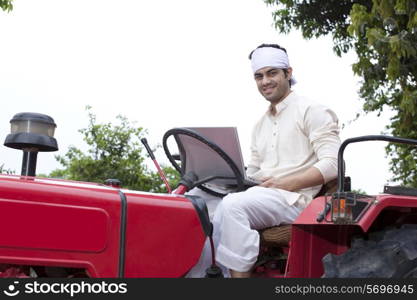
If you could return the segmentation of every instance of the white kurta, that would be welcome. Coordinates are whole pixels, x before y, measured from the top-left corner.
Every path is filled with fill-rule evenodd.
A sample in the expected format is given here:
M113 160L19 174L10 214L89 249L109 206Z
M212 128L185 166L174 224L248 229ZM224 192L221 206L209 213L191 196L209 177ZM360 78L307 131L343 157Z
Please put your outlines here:
M319 170L326 182L337 177L337 154L340 144L338 120L334 112L322 105L291 92L283 101L276 105L277 113L274 117L267 111L255 126L252 134L251 153L251 159L247 169L248 176L258 179L271 176L278 178L303 172L313 166ZM320 191L321 185L296 191L305 196L299 200L304 207ZM290 198L287 203L292 204L297 200Z
M258 121L253 130L251 148L251 159L247 172L249 176L258 179L271 176L280 177L301 173L312 167L318 168L326 182L333 179L337 176L337 152L340 145L338 122L336 115L329 109L293 92L276 106L277 113L274 117L268 112ZM290 192L275 188L253 187L243 192L229 194L221 201L214 214L213 220L217 262L229 269L242 272L250 270L257 258L259 251L259 236L258 229L284 224L292 223L303 209L319 191L322 186L316 186L294 192ZM203 258L208 258L209 247L205 247L201 260L189 274L190 277L202 276L209 264L202 262Z

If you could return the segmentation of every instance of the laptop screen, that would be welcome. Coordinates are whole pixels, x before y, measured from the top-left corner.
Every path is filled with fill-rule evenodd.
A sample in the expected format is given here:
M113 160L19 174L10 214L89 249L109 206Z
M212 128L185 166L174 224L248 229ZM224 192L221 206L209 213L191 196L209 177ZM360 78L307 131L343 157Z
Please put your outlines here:
M186 153L185 168L186 168L185 173L192 171L199 175L200 180L205 177L214 176L230 177L233 178L234 174L232 170L222 157L206 145L188 136L181 136L181 142ZM245 172L243 159L236 127L188 127L187 129L193 130L220 147L235 163L242 175L245 177ZM221 179L215 179L209 183L213 183L222 185L235 184L237 180Z

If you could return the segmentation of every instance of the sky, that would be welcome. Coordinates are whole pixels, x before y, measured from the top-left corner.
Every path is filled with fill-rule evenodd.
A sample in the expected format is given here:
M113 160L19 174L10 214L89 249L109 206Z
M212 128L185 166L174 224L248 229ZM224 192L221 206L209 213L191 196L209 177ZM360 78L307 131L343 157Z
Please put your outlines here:
M47 173L61 167L54 157L66 153L70 145L87 149L78 130L88 125L86 106L91 106L99 122L115 121L116 115L123 115L148 131L147 138L151 145L161 144L163 134L172 127L193 126L237 126L245 163L249 160L250 135L253 125L267 109L268 104L257 91L248 59L249 52L262 43L277 43L286 48L298 83L292 89L298 93L311 98L331 108L339 117L342 140L352 137L383 132L390 119L390 111L381 115L371 114L352 122L362 105L357 93L360 79L352 75L351 65L356 59L354 52L339 58L332 51L332 41L330 36L306 41L297 30L284 36L274 29L272 15L273 7L266 6L262 0L213 0L209 1L179 0L140 1L130 0L15 0L12 13L0 12L0 98L3 106L0 112L0 138L5 139L10 130L9 120L18 112L37 112L51 116L57 125L55 134L59 147L58 152L38 154L37 173ZM391 178L383 142L368 142L348 146L345 152L346 174L352 178L352 187L373 194L382 192L383 186ZM1 146L0 151L0 163L20 174L22 156L18 151ZM155 155L160 162L168 163L162 150L158 150Z

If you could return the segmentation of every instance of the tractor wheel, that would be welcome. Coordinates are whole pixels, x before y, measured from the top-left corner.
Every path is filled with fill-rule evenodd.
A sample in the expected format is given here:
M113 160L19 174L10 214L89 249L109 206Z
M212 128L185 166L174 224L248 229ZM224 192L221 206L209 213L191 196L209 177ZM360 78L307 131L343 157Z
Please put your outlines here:
M407 224L399 228L388 228L382 231L369 234L368 240L360 239L354 239L351 244L351 248L341 255L327 254L323 259L324 271L323 278L417 278L417 224Z

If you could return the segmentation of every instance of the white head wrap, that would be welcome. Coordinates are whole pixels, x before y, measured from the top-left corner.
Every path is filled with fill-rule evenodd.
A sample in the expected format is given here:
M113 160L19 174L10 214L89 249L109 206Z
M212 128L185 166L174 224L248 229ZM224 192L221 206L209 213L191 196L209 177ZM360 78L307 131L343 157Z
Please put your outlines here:
M273 67L281 69L286 69L290 67L289 62L288 56L287 56L286 52L280 49L272 47L262 47L254 50L252 54L251 62L253 73L262 68L267 67ZM292 85L296 84L296 79L292 76L290 80Z

